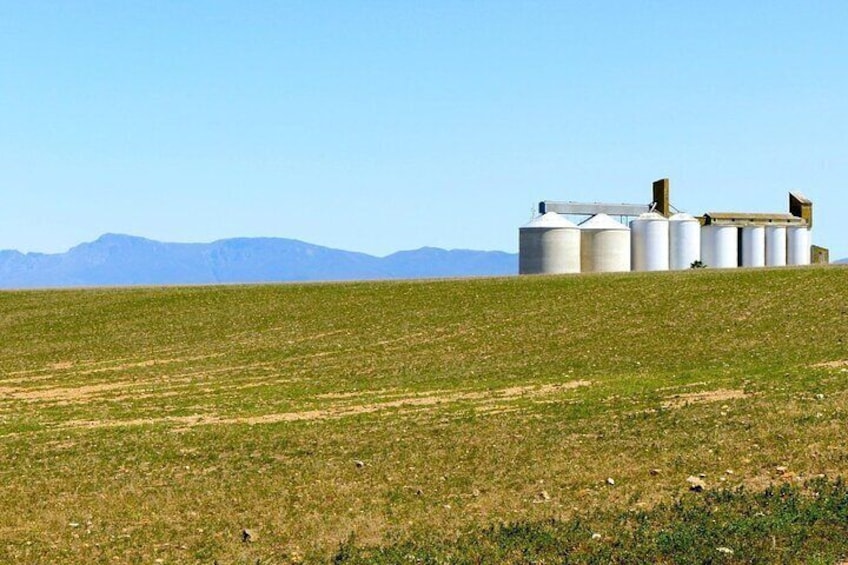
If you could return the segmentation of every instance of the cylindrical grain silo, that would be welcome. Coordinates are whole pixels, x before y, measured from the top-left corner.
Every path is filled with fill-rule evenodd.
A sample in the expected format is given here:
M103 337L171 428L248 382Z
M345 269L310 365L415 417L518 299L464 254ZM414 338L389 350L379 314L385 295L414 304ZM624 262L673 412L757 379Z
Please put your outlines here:
M738 266L738 227L730 225L718 225L713 224L703 226L701 233L701 260L708 268L734 268Z
M810 244L810 230L805 226L789 226L787 229L787 265L809 265L811 261Z
M701 260L701 231L700 222L690 214L679 213L672 216L669 220L669 266L671 270L688 269L696 261Z
M629 271L631 266L630 260L631 238L630 229L605 214L598 214L580 224L581 242L581 272L614 272Z
M558 214L550 212L535 218L526 225L519 229L519 274L547 274L580 273L580 230L575 224Z
M631 236L631 268L635 271L663 271L669 269L669 221L660 214L653 212L642 214L637 218L630 222Z
M739 231L738 227L731 225L715 225L713 231L714 245L713 268L734 268L738 267L739 253L738 245L739 237Z
M786 227L781 225L771 225L765 227L766 266L785 266L787 263L787 234Z
M765 230L763 226L747 226L742 229L742 252L741 261L743 267L761 267L765 266Z

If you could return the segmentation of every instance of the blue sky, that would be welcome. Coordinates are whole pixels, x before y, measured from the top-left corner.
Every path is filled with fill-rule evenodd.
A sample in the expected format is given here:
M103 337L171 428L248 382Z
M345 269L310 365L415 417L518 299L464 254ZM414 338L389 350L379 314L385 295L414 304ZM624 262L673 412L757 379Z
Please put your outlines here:
M540 199L647 203L653 179L670 177L674 206L696 214L712 211L786 212L788 190L800 190L816 203L814 242L831 248L836 257L848 257L848 239L842 222L848 211L848 41L845 37L848 2L581 2L413 1L193 2L0 1L0 248L54 253L112 231L171 241L206 241L235 236L288 237L377 255L425 246L516 251L518 230Z

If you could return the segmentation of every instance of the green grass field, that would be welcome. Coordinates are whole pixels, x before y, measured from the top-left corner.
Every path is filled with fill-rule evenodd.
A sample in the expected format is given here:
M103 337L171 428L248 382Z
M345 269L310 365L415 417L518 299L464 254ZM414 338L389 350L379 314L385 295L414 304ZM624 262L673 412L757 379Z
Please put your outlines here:
M162 563L425 562L703 561L704 554L719 562L837 562L848 555L848 494L837 478L848 474L848 269L836 267L407 282L7 292L0 293L0 563ZM703 493L689 492L688 477L703 475Z

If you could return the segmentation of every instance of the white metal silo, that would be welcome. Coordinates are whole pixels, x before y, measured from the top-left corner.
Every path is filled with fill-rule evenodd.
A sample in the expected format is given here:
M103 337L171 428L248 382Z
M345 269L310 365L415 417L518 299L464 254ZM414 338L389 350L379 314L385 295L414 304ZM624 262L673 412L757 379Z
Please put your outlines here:
M734 268L738 266L738 227L731 225L718 225L713 224L703 226L701 233L701 260L708 268Z
M787 229L787 265L809 265L811 261L810 244L810 232L808 228L804 226L789 226Z
M765 266L765 230L763 226L747 226L742 229L742 252L741 261L743 267L761 267Z
M738 242L739 244L739 231L738 227L731 225L716 225L713 230L714 246L713 263L712 267L717 268L733 268L738 267L739 255Z
M651 212L642 214L630 222L631 236L631 266L634 271L663 271L669 269L669 221L659 213Z
M771 225L765 227L765 262L766 266L785 266L787 263L787 227L780 225Z
M557 213L549 212L532 220L527 224L519 229L519 274L547 274L580 273L580 230L576 225Z
M631 266L630 256L631 242L631 233L628 227L614 220L605 214L598 214L580 224L581 236L581 272L614 272L629 271Z
M669 267L674 270L687 269L696 261L701 259L701 229L700 222L690 214L679 213L672 216L669 220Z

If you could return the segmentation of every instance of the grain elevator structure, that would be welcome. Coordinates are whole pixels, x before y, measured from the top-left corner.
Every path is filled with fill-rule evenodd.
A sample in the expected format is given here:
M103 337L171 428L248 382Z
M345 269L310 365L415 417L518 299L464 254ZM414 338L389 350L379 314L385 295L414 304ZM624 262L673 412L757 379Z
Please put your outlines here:
M776 214L711 212L695 216L677 210L670 204L670 184L668 178L653 182L651 204L619 204L543 201L539 203L539 214L519 230L519 274L534 274L681 270L696 267L725 268L750 267L772 267L829 262L828 250L812 245L813 203L798 192L789 193L789 212Z

